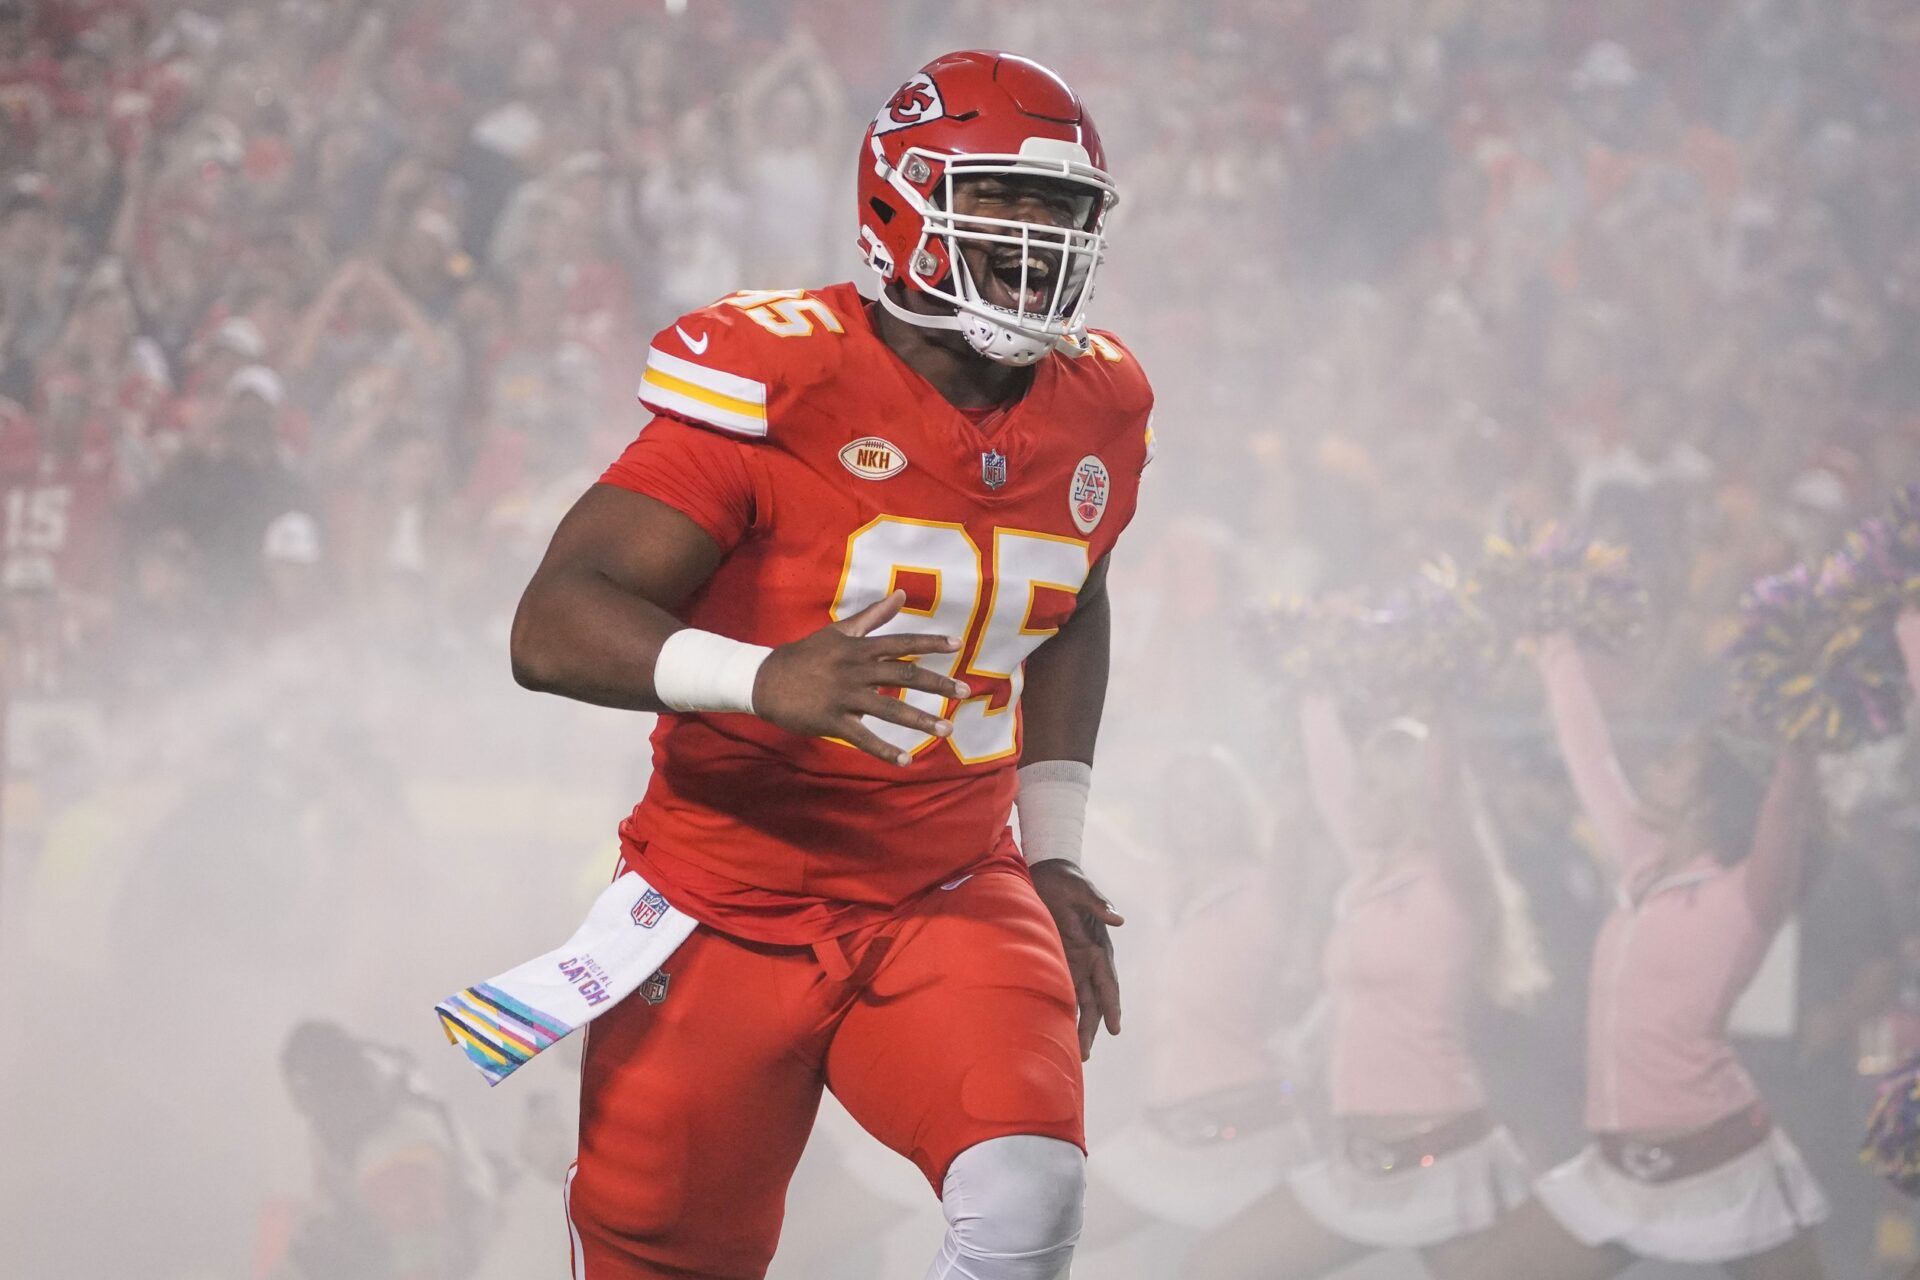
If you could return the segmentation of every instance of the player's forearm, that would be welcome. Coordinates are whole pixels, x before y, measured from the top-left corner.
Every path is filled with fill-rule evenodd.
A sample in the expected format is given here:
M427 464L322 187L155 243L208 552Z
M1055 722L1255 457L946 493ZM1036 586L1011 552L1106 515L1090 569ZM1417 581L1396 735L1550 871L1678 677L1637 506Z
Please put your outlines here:
M666 638L685 626L669 612L590 568L542 569L524 593L512 625L510 649L514 679L525 688L610 707L657 712L665 709L654 688L653 667Z
M1075 612L1057 635L1039 647L1027 661L1025 669L1022 764L1048 760L1073 760L1091 765L1104 706L1109 671L1111 615L1103 574L1097 571Z

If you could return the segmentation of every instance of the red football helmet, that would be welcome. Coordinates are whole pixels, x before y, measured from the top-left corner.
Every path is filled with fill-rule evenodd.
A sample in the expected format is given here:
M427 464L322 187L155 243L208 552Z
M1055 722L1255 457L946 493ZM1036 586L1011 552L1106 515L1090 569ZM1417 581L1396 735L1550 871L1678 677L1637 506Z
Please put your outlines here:
M1006 53L967 51L941 56L916 73L881 108L863 139L857 190L861 251L882 281L881 302L895 315L918 326L959 330L978 353L1002 363L1029 365L1058 344L1079 355L1087 349L1086 313L1103 250L1105 217L1117 198L1097 131L1077 95L1058 75L1029 59ZM954 181L986 175L1016 175L1064 184L1075 192L1075 226L954 213ZM1003 291L1019 304L1005 307L984 298L958 248L964 242L987 245L1011 264L1017 252L1018 280ZM886 286L896 280L953 306L955 315L941 316L909 311L889 297Z

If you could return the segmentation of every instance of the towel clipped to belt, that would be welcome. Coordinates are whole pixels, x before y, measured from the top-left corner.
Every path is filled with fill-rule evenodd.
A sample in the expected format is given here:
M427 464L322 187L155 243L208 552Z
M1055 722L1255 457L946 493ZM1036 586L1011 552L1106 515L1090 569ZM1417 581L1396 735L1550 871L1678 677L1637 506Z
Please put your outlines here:
M460 1047L491 1084L496 1084L547 1048L611 1008L648 982L695 929L697 921L672 906L635 871L620 874L596 899L582 924L565 944L485 982L463 989L434 1007L449 1040Z

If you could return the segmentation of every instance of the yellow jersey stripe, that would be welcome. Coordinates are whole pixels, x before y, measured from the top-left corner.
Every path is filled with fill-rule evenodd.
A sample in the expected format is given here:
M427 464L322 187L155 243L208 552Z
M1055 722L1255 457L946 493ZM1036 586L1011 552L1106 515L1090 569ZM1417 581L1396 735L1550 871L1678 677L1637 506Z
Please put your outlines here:
M765 405L722 394L649 366L643 374L643 382L726 412L764 421L767 415Z

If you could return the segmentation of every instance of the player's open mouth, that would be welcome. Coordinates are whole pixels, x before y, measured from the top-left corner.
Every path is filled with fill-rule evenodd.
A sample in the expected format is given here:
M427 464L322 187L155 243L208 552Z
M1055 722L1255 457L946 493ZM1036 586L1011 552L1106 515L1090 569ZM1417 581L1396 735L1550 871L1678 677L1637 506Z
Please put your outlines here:
M1046 313L1054 279L1055 264L1047 255L1012 252L993 255L981 284L981 295L985 301L1012 311L1040 314Z

